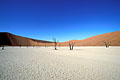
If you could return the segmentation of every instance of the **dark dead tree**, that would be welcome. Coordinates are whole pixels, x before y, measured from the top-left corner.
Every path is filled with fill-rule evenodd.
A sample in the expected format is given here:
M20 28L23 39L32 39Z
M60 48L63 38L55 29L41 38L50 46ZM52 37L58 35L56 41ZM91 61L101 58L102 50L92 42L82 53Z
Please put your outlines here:
M74 42L69 42L69 46L70 50L73 50L74 46Z
M56 38L53 38L53 39L55 50L57 50L57 42Z
M104 46L105 44L106 48L110 48L109 47L111 43L111 42L108 41L104 41Z
M4 45L5 47L4 41L3 41L0 46L2 49L3 51L4 49Z
M4 45L0 45L1 49L4 50Z
M4 49L4 45L1 45L2 49L3 51Z
M72 49L71 48L71 44L69 42L69 47L71 51Z

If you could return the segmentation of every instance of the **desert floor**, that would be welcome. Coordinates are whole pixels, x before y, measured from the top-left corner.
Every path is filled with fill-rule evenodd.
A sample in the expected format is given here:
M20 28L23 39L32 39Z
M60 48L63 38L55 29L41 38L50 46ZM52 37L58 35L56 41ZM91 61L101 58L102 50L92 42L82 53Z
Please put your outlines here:
M120 47L112 47L108 48L102 47L75 47L74 50L69 50L69 48L67 47L58 48L58 50L54 50L54 48L52 47L46 47L48 48L40 47L28 48L22 47L23 48L12 47L8 47L4 49L6 50L1 50L1 47L0 50L0 80L120 80Z

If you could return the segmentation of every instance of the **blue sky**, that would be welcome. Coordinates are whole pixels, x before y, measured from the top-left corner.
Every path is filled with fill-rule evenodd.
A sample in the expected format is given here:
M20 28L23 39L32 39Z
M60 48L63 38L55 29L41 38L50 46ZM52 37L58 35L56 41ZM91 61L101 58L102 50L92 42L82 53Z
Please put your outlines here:
M65 41L74 39L78 40L87 38L92 36L97 35L104 33L112 32L116 31L120 31L120 0L0 0L0 32L8 32L19 35L27 37L29 37L44 40L52 40L52 37L56 37L59 41Z

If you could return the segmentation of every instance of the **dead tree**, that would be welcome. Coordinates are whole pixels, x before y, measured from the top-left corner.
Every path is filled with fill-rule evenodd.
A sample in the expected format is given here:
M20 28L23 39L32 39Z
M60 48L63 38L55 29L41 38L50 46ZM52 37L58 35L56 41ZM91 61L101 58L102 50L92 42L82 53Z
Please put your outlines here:
M104 46L105 44L106 48L110 48L109 47L111 43L111 42L104 41Z
M57 50L57 42L56 38L53 38L53 39L55 50Z
M74 46L74 42L69 42L69 46L70 50L73 50Z
M2 47L2 50L4 50L4 45L0 46Z
M0 46L1 48L2 46L2 50L4 50L5 42L4 44L4 40Z

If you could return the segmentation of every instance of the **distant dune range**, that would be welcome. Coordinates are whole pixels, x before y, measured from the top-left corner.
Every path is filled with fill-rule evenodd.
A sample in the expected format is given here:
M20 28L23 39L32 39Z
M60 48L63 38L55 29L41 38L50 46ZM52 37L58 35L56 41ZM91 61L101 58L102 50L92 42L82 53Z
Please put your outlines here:
M104 46L104 42L108 42L112 43L109 45L114 46L120 46L120 31L116 31L116 32L107 33L91 37L87 38L88 39L78 40L72 40L64 42L60 42L59 41L58 46L69 46L67 45L71 42L74 42L75 44L75 46ZM7 32L0 32L0 45L13 46L53 46L54 44L53 42L49 41L40 40L29 38L24 37L15 35Z

